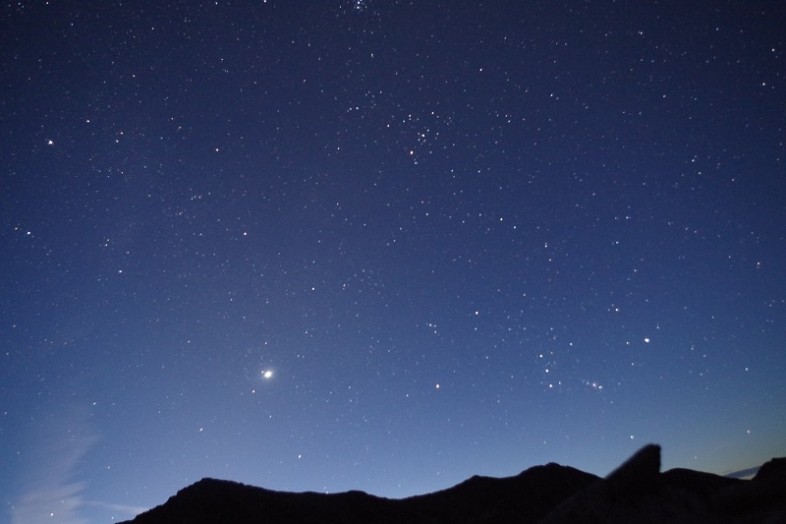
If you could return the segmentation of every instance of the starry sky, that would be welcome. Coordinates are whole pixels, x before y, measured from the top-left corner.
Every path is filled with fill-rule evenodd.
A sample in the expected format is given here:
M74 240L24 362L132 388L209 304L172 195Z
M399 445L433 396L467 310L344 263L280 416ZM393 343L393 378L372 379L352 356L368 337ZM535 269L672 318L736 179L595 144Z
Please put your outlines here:
M664 445L664 465L726 474L786 453L786 41L786 7L779 1L266 0L126 2L6 1L0 7L0 481L2 523L107 522L127 519L207 475L280 490L337 492L354 488L392 498L444 489L474 474L506 476L552 460L603 476L646 442Z

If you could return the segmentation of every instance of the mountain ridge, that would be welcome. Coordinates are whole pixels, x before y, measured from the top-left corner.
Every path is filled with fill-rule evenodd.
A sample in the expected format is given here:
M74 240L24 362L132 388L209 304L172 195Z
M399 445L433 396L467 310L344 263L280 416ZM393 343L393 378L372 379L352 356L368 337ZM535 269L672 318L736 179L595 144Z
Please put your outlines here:
M786 522L786 459L774 459L763 465L751 481L679 468L660 473L660 446L646 445L605 478L555 463L531 467L514 476L500 478L475 475L447 489L400 499L390 499L355 490L332 494L276 491L228 480L204 478L180 490L163 504L141 514L122 524L210 524L219 522L280 524L296 522L302 524L322 523L349 524L368 522L384 524L451 524L531 523L556 524L571 522L674 522L715 523Z

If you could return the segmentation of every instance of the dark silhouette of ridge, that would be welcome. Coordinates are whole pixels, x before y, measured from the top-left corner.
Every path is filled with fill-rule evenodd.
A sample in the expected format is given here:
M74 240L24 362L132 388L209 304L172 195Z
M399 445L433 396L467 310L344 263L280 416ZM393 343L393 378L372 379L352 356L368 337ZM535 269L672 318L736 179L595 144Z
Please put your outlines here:
M552 463L528 469L513 477L497 478L475 476L449 489L403 499L387 499L356 491L334 494L278 492L229 481L206 478L181 490L164 504L139 515L128 524L209 524L218 523L251 524L316 523L347 524L362 523L395 524L588 523L738 523L786 523L786 459L774 459L765 464L753 480L742 480L684 469L674 469L660 473L660 447L648 444L604 479L573 468Z

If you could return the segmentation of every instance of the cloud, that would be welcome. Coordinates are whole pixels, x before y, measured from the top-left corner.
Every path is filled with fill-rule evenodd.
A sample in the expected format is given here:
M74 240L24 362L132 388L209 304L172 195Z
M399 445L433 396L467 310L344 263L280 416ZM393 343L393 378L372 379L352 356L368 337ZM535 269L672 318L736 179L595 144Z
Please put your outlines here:
M760 465L755 467L748 468L741 470L732 472L725 475L727 477L744 479L751 478L756 475L760 468Z
M149 510L150 508L146 507L134 506L121 504L117 504L95 501L87 501L83 504L105 509L131 517L135 517L139 514Z
M12 524L32 524L57 522L71 524L86 524L88 521L79 517L79 510L82 505L81 493L84 488L83 483L76 482L50 487L41 487L30 491L24 494L14 508L12 514Z
M57 522L61 524L88 524L79 514L84 504L83 495L85 483L77 479L77 468L98 438L91 429L87 408L70 406L39 418L37 425L31 429L24 455L24 477L21 481L22 493L13 504L11 515L11 524L39 524Z

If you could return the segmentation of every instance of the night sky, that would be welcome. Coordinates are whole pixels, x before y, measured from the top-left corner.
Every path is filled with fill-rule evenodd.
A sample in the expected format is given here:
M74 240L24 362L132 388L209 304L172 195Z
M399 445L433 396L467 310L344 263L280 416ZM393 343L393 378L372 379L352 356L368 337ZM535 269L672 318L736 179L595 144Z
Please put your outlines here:
M552 460L603 476L648 441L664 445L664 465L726 474L786 453L786 7L781 1L647 2L521 0L477 1L313 0L4 2L0 10L0 521L17 524L103 522L127 519L207 475L280 490L333 492L354 489L392 498L445 489L474 474L506 476Z

